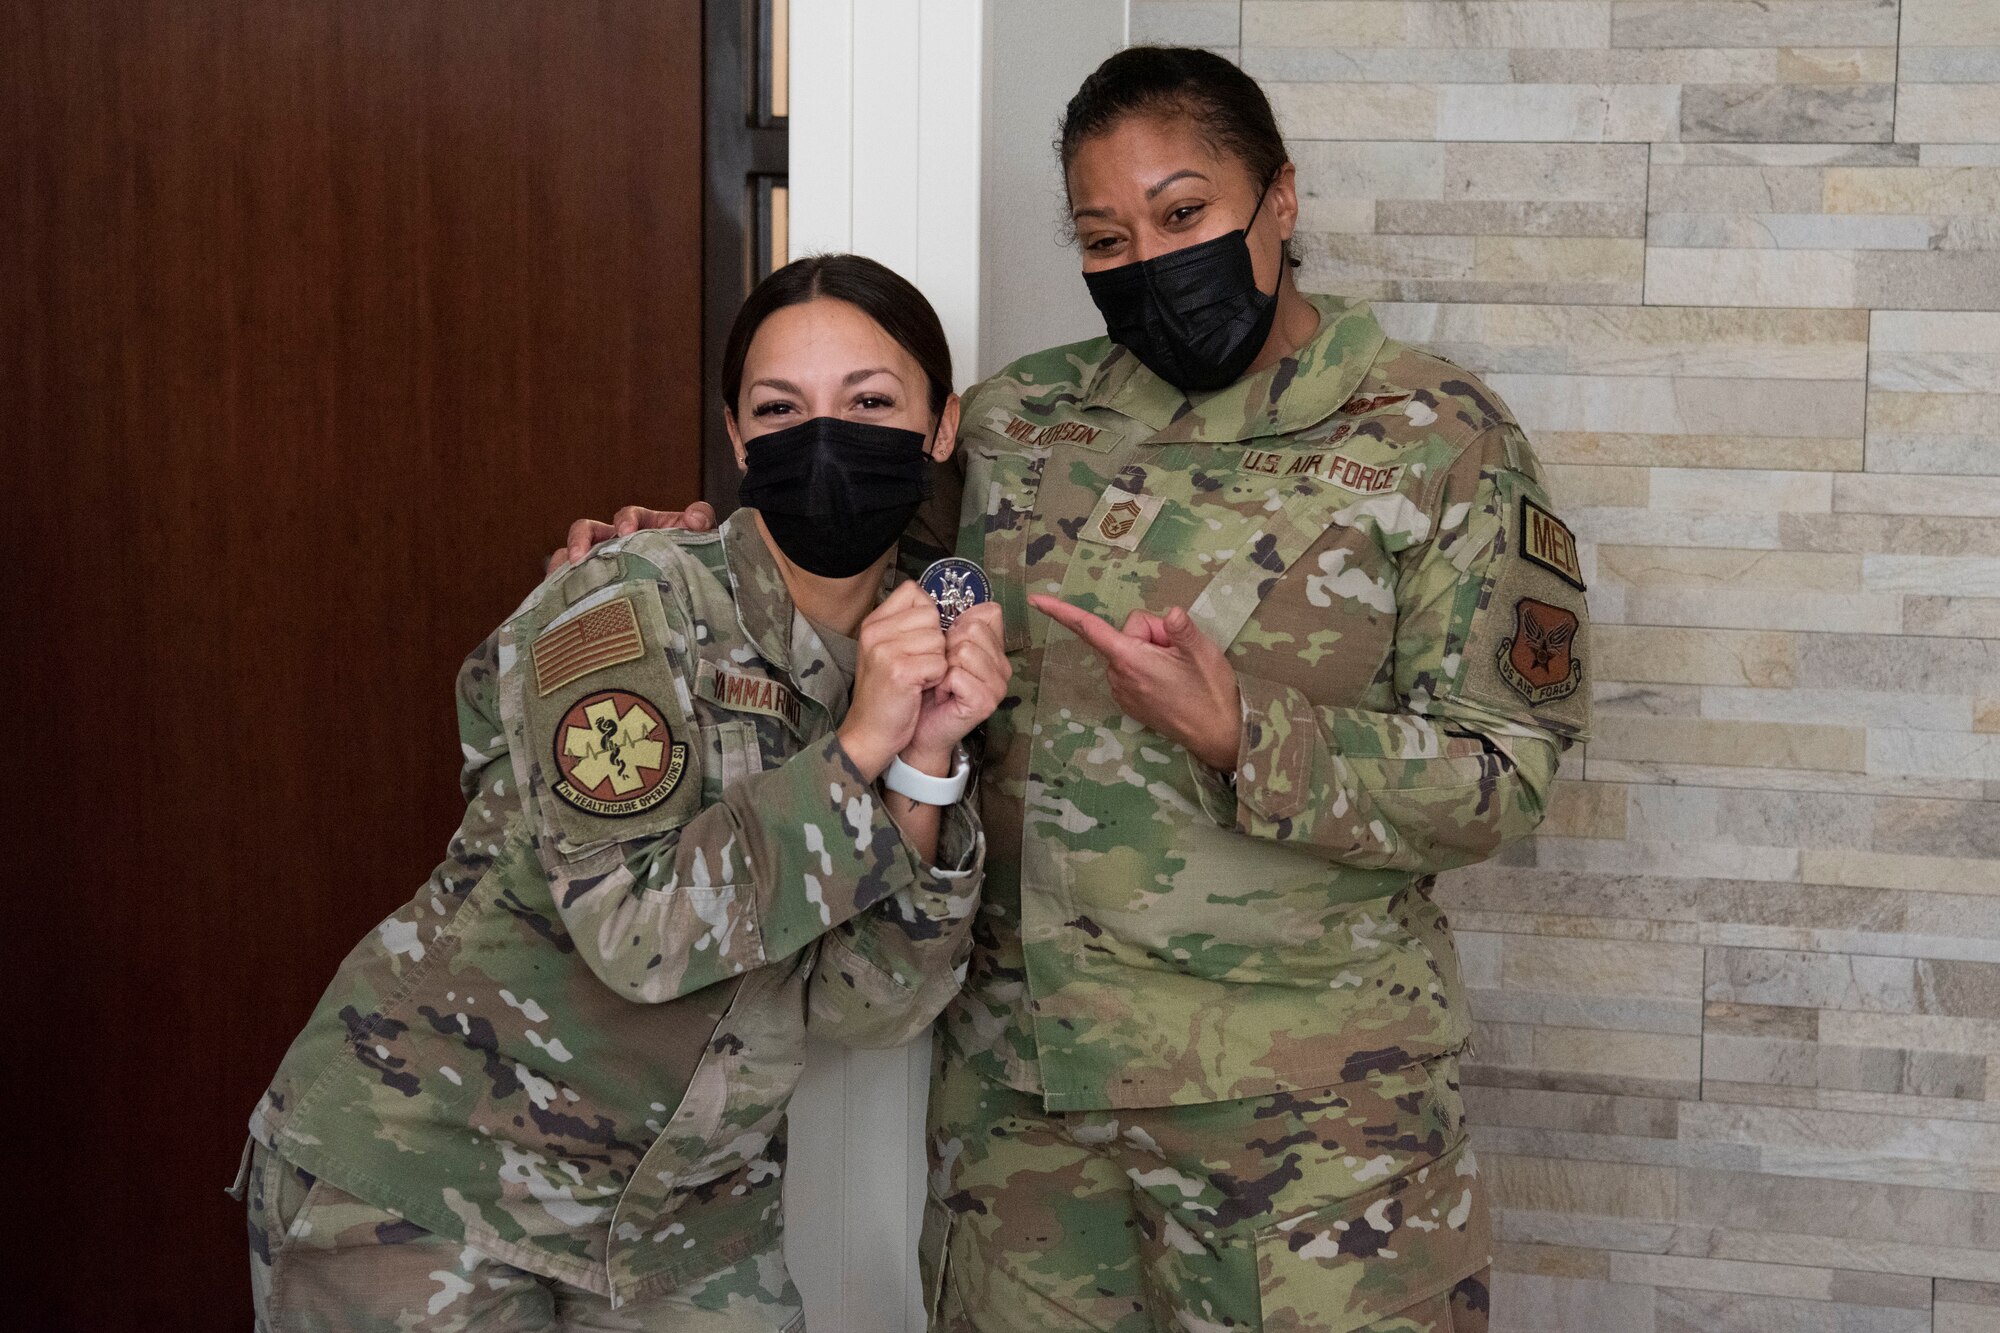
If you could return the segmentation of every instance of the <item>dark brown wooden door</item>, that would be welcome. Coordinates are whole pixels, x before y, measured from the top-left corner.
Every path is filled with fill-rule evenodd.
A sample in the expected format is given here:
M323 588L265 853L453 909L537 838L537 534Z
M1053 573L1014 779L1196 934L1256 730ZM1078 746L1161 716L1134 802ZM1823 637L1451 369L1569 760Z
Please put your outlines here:
M0 534L12 743L4 757L16 849L8 865L7 1029L11 1037L8 1327L41 1330L242 1330L249 1317L241 1209L224 1197L256 1095L346 949L423 880L459 818L452 678L457 662L532 586L567 520L629 498L694 495L700 468L701 17L699 0L15 0L0 9Z

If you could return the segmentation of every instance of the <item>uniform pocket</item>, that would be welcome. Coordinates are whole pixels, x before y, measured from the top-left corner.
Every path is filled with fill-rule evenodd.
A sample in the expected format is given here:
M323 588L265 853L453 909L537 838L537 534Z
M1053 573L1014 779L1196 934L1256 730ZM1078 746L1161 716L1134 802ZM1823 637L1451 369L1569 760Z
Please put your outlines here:
M1348 1333L1446 1291L1489 1264L1491 1239L1487 1196L1472 1149L1462 1141L1456 1149L1365 1194L1276 1222L1256 1232L1257 1264L1265 1333Z
M224 1192L231 1198L240 1203L245 1202L253 1165L253 1161L258 1145L254 1137L246 1136L246 1141L242 1151L237 1172L231 1186L227 1187Z
M745 719L728 719L699 727L706 754L716 776L713 792L704 791L704 804L719 800L722 792L734 784L763 771L762 749L756 723Z
M1042 471L1050 451L1031 447L975 445L970 455L966 494L969 502L976 496L983 505L978 558L990 577L995 598L1003 608L1003 647L1010 654L1025 652L1031 644L1031 620L1025 592L1035 559L1046 552L1030 550ZM960 551L967 549L962 533Z
M271 1153L265 1195L274 1235L290 1241L302 1234L301 1223L322 1185L317 1177L287 1161L275 1153Z
M319 1179L254 1141L243 1178L245 1182L249 1248L253 1257L253 1275L268 1287L269 1274L283 1248L293 1238L314 1191L319 1187Z
M935 1328L943 1326L944 1312L942 1308L949 1277L949 1246L956 1219L952 1210L933 1198L926 1197L921 1230L918 1257L925 1312Z
M1260 1287L1255 1236L1241 1230L1216 1230L1199 1213L1165 1207L1157 1197L1142 1188L1131 1195L1141 1238L1140 1283L1146 1302L1162 1325L1196 1329L1259 1329Z

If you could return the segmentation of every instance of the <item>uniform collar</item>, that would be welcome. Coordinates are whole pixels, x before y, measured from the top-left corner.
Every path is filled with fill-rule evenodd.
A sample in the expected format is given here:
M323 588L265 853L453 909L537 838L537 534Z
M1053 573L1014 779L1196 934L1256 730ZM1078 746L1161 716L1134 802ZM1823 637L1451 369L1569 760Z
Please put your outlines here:
M757 525L753 509L739 509L720 526L739 627L766 661L789 676L795 687L835 717L842 715L851 684L819 632L795 605L776 562ZM884 593L903 580L893 560L885 576Z
M795 607L781 573L757 525L754 509L740 508L721 524L726 563L739 624L744 634L768 663L789 670Z
M1110 354L1096 367L1084 389L1085 406L1109 408L1165 433L1172 426L1174 439L1218 443L1289 434L1307 429L1335 414L1357 389L1387 339L1367 303L1309 294L1306 298L1321 314L1320 328L1304 346L1268 368L1211 393L1189 396L1148 370L1128 349L1113 343Z

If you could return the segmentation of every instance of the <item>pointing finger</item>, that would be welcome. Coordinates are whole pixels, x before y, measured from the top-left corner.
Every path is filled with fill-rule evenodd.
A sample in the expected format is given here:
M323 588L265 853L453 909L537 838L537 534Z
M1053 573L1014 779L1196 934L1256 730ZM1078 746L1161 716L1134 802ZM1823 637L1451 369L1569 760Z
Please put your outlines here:
M1030 604L1075 634L1102 657L1115 664L1123 661L1137 645L1101 618L1094 614L1050 596L1035 594L1029 597Z

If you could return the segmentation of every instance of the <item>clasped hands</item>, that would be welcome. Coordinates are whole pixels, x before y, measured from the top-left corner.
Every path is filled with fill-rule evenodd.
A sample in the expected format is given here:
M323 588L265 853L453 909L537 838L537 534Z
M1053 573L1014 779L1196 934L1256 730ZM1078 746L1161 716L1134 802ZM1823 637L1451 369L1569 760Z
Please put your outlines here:
M965 611L948 630L940 629L937 604L915 581L900 584L861 623L858 633L858 659L849 710L838 731L848 757L872 782L895 757L934 777L950 773L955 746L998 707L1012 673L1002 645L1000 607L990 603Z

